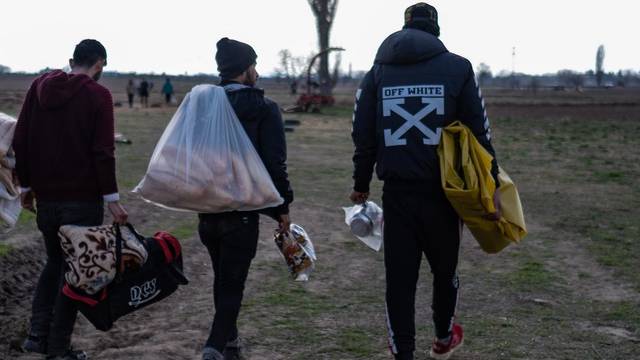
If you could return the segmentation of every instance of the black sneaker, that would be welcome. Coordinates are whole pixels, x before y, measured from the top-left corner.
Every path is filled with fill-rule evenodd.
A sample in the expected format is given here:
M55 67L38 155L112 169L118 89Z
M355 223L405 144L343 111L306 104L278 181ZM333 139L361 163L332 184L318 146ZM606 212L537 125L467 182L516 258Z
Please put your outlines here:
M46 360L87 360L89 359L87 354L83 351L82 351L70 349L63 355L51 355L46 357Z
M35 335L28 335L26 339L25 339L20 347L21 351L26 353L28 352L33 353L46 354L46 341L40 337Z

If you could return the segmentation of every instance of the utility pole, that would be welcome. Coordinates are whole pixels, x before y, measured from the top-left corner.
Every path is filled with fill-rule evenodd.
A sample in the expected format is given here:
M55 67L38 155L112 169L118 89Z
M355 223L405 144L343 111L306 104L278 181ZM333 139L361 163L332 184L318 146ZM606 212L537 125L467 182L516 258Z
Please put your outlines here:
M512 48L512 63L511 82L511 86L514 90L517 86L516 77L516 48L514 45Z

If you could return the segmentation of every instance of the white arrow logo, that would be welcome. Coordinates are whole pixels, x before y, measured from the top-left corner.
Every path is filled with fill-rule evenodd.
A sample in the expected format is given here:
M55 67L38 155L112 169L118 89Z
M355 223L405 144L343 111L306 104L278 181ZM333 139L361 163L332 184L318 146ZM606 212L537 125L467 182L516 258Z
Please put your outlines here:
M435 132L420 121L435 110L437 115L445 115L444 102L444 98L440 97L431 98L423 97L421 101L427 105L414 115L412 115L399 105L405 104L405 98L383 99L383 117L389 117L393 111L407 121L393 133L391 129L384 129L385 144L387 147L394 146L406 145L406 139L400 138L412 128L415 127L424 134L423 143L426 145L439 145L442 128L437 128Z

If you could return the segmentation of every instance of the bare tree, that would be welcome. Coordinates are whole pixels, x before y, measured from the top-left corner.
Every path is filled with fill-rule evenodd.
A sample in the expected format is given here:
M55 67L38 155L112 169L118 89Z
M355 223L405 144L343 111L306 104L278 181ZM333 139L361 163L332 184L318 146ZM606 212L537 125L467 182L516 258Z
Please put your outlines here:
M479 83L480 86L484 86L486 80L492 78L492 73L490 67L485 63L480 63L478 66L477 71L477 75Z
M275 69L276 73L280 74L288 80L296 79L300 77L304 72L308 61L306 57L302 56L293 56L288 49L283 49L278 52L280 59L280 67Z
M537 94L540 87L540 80L538 76L532 76L530 82L529 87L534 94Z
M330 45L330 32L335 16L338 3L338 0L307 0L316 19L316 24L318 36L319 53L329 49ZM329 53L326 52L321 55L319 63L319 74L320 90L322 95L331 95L333 86L333 80L329 68Z
M584 77L581 73L571 70L560 70L557 74L558 79L566 85L571 87L572 85L578 92L582 86L584 82Z
M604 73L604 69L603 67L605 55L605 50L604 45L600 45L597 50L596 59L596 80L598 87L602 86L602 82Z

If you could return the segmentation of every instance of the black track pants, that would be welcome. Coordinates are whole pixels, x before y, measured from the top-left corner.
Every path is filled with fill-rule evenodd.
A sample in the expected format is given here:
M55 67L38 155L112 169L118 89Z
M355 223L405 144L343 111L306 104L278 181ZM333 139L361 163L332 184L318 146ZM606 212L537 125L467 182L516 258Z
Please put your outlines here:
M213 291L215 313L209 337L206 342L206 346L213 347L222 353L227 342L237 338L238 332L236 323L240 309L246 280L251 262L256 253L259 230L259 216L257 212L231 212L219 214L200 214L199 233L202 242L206 247L211 257L214 274Z
M415 351L415 295L422 255L425 254L433 275L433 296L432 307L436 333L439 338L447 337L452 326L458 297L458 280L456 272L461 234L461 221L440 189L428 193L420 193L397 190L390 190L385 186L383 197L383 206L385 223L384 230L384 256L386 271L386 301L390 343L393 353Z

